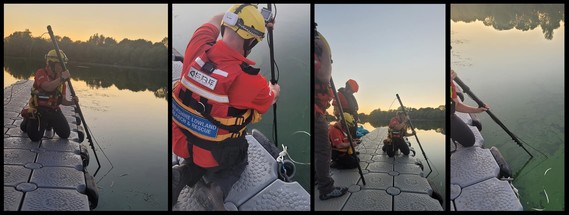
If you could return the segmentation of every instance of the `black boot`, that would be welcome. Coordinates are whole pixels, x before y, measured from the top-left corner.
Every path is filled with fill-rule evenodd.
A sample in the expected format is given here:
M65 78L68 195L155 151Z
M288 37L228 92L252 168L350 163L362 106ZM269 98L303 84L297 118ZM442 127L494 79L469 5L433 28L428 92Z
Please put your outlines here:
M23 120L21 124L20 125L21 131L25 133L27 132L27 129L28 117L23 117Z
M226 211L224 204L224 195L222 190L220 186L218 186L215 182L211 182L213 183L210 183L208 191L209 191L207 196L210 201L211 201L213 208L214 211Z
M180 193L186 185L186 181L190 180L189 179L189 166L184 164L180 164L182 165L177 165L173 167L172 168L172 205L170 206L174 206L177 203L178 199Z
M205 169L196 165L190 161L191 157L190 159L184 159L181 164L176 166L172 167L172 206L176 204L180 193L186 185L190 187L193 187L205 173L206 171Z

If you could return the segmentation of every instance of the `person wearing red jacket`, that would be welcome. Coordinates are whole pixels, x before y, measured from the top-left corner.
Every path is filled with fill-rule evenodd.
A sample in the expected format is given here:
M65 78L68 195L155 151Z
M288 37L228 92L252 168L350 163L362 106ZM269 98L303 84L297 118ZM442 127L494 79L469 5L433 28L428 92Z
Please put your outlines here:
M409 147L403 138L406 134L408 118L402 111L398 111L395 117L391 118L388 130L391 140L388 145L383 146L389 157L393 157L398 150L402 150L400 151L405 155L409 155L410 151Z
M64 52L60 50L60 54L64 62L60 62L56 50L51 50L46 55L46 67L40 69L36 71L32 88L31 97L26 108L22 112L23 120L20 126L21 130L27 133L28 137L33 141L39 141L43 137L45 132L47 137L52 138L54 131L60 138L67 139L70 135L70 128L68 123L60 108L60 105L70 106L78 102L78 97L74 96L71 101L66 99L66 87L65 82L70 78L70 74L68 70L63 71L62 63L67 63L68 59Z
M184 159L183 164L172 167L172 192L173 204L177 203L178 195L185 185L192 187L204 174L210 179L209 188L214 191L214 205L218 205L218 209L222 210L223 202L234 183L238 181L247 164L248 143L245 138L247 124L258 122L263 114L277 101L280 91L279 84L271 84L259 73L259 69L252 67L256 63L247 57L254 46L264 38L266 27L272 27L273 23L267 22L254 4L235 4L226 13L215 16L208 22L199 27L192 36L186 49L180 81L175 83L172 95L172 149L174 154ZM216 41L220 32L222 36L221 40Z
M338 88L338 96L343 112L351 115L355 119L355 123L349 127L349 131L353 138L356 138L357 134L357 122L359 122L358 113L359 107L356 99L353 94L358 92L359 86L357 82L353 79L349 79L345 84L345 87ZM332 104L334 107L334 114L338 119L340 112L337 102L334 100Z
M337 122L330 126L328 132L329 137L332 149L332 161L331 168L342 169L350 169L357 168L359 160L356 155L354 155L351 147L349 143L349 139L347 136L347 130L341 122ZM344 117L348 127L354 125L354 120L349 113L344 113ZM352 144L353 148L358 144Z

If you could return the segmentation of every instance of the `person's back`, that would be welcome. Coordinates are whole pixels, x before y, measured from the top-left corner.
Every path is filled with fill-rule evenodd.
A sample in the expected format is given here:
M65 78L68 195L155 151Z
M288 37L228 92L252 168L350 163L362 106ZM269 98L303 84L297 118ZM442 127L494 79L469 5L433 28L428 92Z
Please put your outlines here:
M266 22L254 4L233 5L224 15L215 16L207 23L198 28L192 36L185 53L183 70L180 81L175 84L172 95L172 143L173 153L185 159L182 165L173 168L173 204L177 201L178 194L185 185L193 186L204 174L211 180L210 189L220 186L222 196L216 196L216 203L223 205L222 201L228 194L233 184L237 181L247 165L247 157L248 143L245 138L247 124L258 122L263 114L276 102L280 89L277 84L269 85L267 80L259 73L259 69L250 67L256 63L246 57L257 42L263 40ZM221 40L215 41L220 33L224 36Z

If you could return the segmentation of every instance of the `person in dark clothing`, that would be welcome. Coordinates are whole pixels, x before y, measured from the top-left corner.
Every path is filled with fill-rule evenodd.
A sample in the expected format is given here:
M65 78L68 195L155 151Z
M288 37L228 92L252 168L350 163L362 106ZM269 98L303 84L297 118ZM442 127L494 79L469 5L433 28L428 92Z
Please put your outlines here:
M345 87L338 88L338 97L340 101L341 106L344 113L349 113L355 120L354 125L349 127L348 129L353 138L356 138L357 134L357 124L359 121L358 113L359 107L357 101L354 96L354 93L358 92L359 86L357 82L353 79L350 79L345 83ZM337 118L339 118L339 108L337 103L334 99L333 103L334 109L334 113Z
M330 47L323 36L315 30L314 47L314 67L315 71L314 76L315 79L314 84L315 89L314 100L314 147L313 154L315 163L314 165L316 182L320 193L319 200L325 200L342 196L347 193L348 187L338 187L334 186L334 181L330 174L330 170L331 148L328 136L328 123L326 119L326 109L330 107L330 102L333 98L333 91L330 86L332 63Z

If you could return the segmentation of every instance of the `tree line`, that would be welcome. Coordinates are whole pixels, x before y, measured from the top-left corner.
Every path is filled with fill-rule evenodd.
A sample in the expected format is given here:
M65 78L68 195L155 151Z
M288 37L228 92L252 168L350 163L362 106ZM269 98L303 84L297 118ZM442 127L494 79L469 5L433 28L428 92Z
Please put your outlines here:
M441 105L436 108L429 107L416 109L416 108L405 107L406 110L412 122L442 121L446 120L445 119L445 105ZM361 123L369 122L372 126L377 127L387 126L392 117L396 115L397 111L402 111L401 107L397 108L399 109L394 109L383 111L379 108L372 111L369 115L364 113L358 113L358 117ZM328 121L335 121L338 119L336 117L326 113L326 117Z
M426 107L420 108L418 109L409 107L405 107L406 110L412 122L419 121L445 121L445 106L441 104L438 108ZM359 113L358 116L361 122L369 122L372 126L376 127L387 126L390 119L396 115L397 111L402 111L401 107L397 108L399 109L394 109L383 111L379 108L374 110L368 115L364 113Z
M159 68L163 69L168 67L168 38L166 37L160 42L153 43L144 39L130 40L125 38L119 42L111 37L106 37L103 35L95 34L86 41L73 41L67 36L62 37L56 36L56 39L61 50L63 50L71 62L76 62L100 64L149 68ZM54 48L50 37L32 37L31 32L27 29L24 31L18 31L13 33L4 39L4 56L19 57L33 59L44 59L46 53Z

